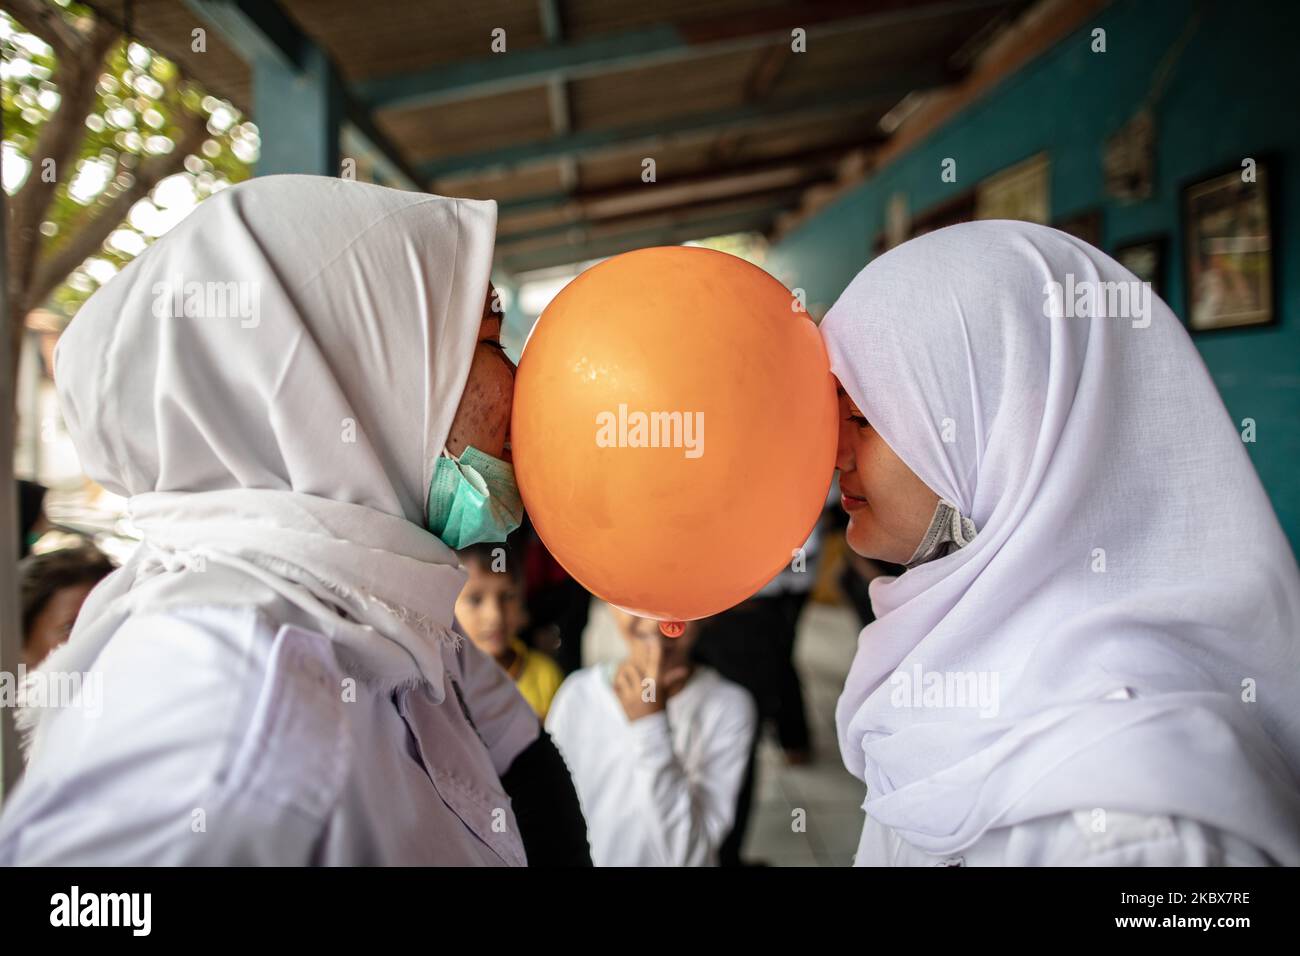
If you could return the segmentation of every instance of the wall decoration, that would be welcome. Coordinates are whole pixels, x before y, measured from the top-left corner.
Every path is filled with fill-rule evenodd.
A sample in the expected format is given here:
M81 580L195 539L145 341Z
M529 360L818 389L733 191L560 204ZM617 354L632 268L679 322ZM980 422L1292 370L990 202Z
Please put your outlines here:
M1269 324L1276 320L1274 296L1275 265L1273 259L1275 243L1271 190L1271 166L1251 159L1249 167L1237 167L1186 186L1182 193L1186 319L1190 330L1201 331Z
M1103 156L1106 195L1122 201L1136 201L1148 199L1152 195L1154 172L1154 123L1150 109L1140 109L1123 127L1105 141Z
M1095 208L1057 221L1053 226L1078 238L1095 247L1100 247L1102 236L1102 214L1100 208Z
M1049 180L1049 161L1045 153L1040 153L987 178L976 186L975 219L1013 219L1045 224L1050 221Z
M1137 277L1141 281L1150 283L1153 292L1162 299L1166 298L1165 272L1167 263L1167 239L1163 235L1126 243L1117 247L1114 252L1114 258Z

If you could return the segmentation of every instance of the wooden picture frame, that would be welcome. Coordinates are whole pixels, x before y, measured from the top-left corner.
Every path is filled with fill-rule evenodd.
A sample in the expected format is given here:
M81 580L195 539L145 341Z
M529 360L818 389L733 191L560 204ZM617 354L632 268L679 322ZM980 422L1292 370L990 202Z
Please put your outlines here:
M1277 321L1277 164L1269 158L1254 158L1253 181L1246 179L1244 163L1185 184L1180 193L1183 244L1184 320L1190 331L1197 333L1274 325Z
M1162 299L1167 299L1168 238L1165 234L1132 240L1115 247L1112 254L1113 258L1135 275L1138 280L1149 283L1153 292Z

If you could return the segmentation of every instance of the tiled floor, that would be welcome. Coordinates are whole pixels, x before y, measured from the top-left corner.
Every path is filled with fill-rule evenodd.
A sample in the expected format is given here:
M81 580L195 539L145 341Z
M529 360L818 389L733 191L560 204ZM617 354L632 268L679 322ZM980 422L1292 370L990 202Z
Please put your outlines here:
M810 726L814 737L815 760L809 766L789 767L769 733L760 745L756 796L742 855L745 859L780 866L849 866L856 851L863 818L864 785L845 771L839 756L834 724L834 708L855 650L859 628L855 617L849 608L810 603L802 614L795 659L802 678ZM598 601L593 602L590 625L584 635L584 664L622 657L623 647L607 608Z
M814 740L815 760L809 766L789 767L769 732L760 746L756 802L742 855L745 859L783 866L792 865L849 866L857 847L863 819L864 785L845 770L840 759L834 725L834 708L855 649L859 628L851 609L811 603L802 616L796 650L796 661L802 680ZM802 819L802 832L794 825Z

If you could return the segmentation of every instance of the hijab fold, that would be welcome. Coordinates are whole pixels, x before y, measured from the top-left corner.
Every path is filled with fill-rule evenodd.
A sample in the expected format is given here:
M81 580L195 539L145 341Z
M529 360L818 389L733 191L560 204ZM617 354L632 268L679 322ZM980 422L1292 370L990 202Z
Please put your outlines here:
M873 261L859 274L821 323L834 373L882 438L928 486L980 529L974 540L956 551L870 586L876 621L864 628L836 717L846 767L868 784L867 812L913 845L935 854L959 853L991 829L1066 810L1110 810L1180 815L1239 835L1288 864L1300 865L1300 572L1250 460L1196 349L1170 308L1151 295L1146 313L1108 314L1107 283L1136 283L1137 278L1100 251L1059 231L1027 223L990 221L953 226L910 241ZM898 688L903 677L918 674L935 681L996 688L996 707L976 706L951 694L921 706ZM1051 296L1084 283L1103 296L1085 315L1069 315Z
M323 177L275 176L251 180L210 197L84 304L56 350L56 380L66 421L87 475L128 500L128 514L143 540L131 559L91 593L68 643L49 657L42 669L85 672L127 617L186 606L252 607L330 636L360 677L386 685L428 680L435 697L442 695L442 646L455 640L452 608L464 579L454 552L424 528L429 482L465 387L486 299L495 228L495 203L450 199ZM42 711L24 714L24 729L34 734Z

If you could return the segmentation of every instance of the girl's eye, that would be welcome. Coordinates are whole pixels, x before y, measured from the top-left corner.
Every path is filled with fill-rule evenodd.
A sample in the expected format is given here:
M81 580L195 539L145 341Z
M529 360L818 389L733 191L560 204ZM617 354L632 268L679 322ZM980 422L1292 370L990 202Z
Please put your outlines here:
M848 419L860 428L864 428L869 427L869 422L864 416L858 415L849 415Z
M505 347L499 340L493 339L483 339L480 343L486 344L503 353L505 352Z

